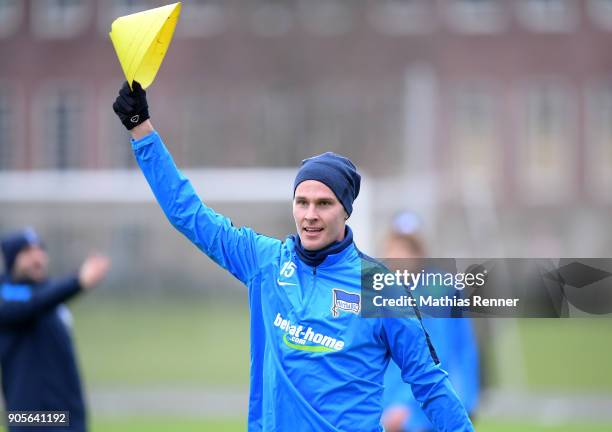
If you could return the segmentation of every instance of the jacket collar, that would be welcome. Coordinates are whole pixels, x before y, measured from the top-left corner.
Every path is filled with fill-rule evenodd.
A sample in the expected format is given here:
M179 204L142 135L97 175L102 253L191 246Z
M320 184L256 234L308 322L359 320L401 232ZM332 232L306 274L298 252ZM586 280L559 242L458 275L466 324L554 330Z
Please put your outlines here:
M345 226L345 235L343 240L335 242L322 249L314 251L310 251L303 248L298 234L296 234L291 236L295 246L295 251L301 261L312 267L317 267L323 264L328 265L336 262L352 249L348 247L353 245L353 235L352 231L348 225Z

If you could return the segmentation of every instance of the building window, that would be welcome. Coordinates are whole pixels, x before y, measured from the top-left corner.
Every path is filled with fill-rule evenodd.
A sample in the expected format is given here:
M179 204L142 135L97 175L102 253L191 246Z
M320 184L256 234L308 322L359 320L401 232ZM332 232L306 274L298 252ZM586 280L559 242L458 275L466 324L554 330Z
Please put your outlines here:
M612 31L612 0L589 0L588 5L588 13L592 21L600 28L607 31Z
M402 118L401 122L403 133L403 165L405 170L415 172L432 170L436 161L435 148L435 141L440 129L437 125L440 117L439 111L440 107L439 101L440 97L438 78L432 66L426 63L414 63L407 68L403 79L402 91L396 92L402 96Z
M350 31L352 24L352 12L351 7L337 0L303 0L299 5L299 12L300 18L305 28L310 32L316 35L325 36L335 36L344 34Z
M0 0L0 38L8 37L14 33L20 27L23 10L23 1L19 0Z
M506 29L508 22L507 16L501 0L447 0L448 4L446 10L450 26L455 30L466 33L483 34L487 34L499 32Z
M365 125L364 117L359 117L360 113L367 109L357 85L355 81L341 82L334 80L323 82L314 88L310 99L307 113L310 124L308 130L310 148L302 150L305 154L299 156L308 157L313 154L329 150L344 154L343 146L350 142L353 151L363 145L363 142L368 135L364 133Z
M597 198L604 198L611 201L610 189L612 191L612 81L608 83L592 86L587 93L587 113L585 170L587 190L593 191Z
M88 20L91 10L91 4L89 0L48 0L46 1L34 1L30 3L32 7L31 23L32 30L37 36L45 38L68 38L76 36L88 27Z
M535 32L554 33L570 32L576 29L578 25L578 17L577 2L566 0L520 0L518 4L518 16L522 24L528 29Z
M98 22L100 30L103 34L108 34L110 31L112 22L119 17L122 16L144 11L151 7L147 0L110 0L108 1L102 1L98 2L99 7L98 14L99 18Z
M501 180L501 148L499 140L498 109L493 84L488 82L462 84L453 92L451 125L451 162L454 179L459 182L474 179L495 184Z
M254 33L260 36L269 37L281 36L289 32L293 26L294 22L294 8L286 4L286 2L277 0L267 0L256 6L252 9L250 18L252 28Z
M184 160L185 166L191 167L200 166L248 166L253 164L259 143L255 127L255 113L257 108L254 104L254 90L248 86L217 80L209 86L195 80L184 87L190 90L179 94L183 111L180 119L181 141L185 144L178 149L177 161ZM242 156L238 159L234 156L238 153Z
M294 141L303 143L297 147L297 160L327 151L333 151L347 156L374 174L388 174L394 172L404 162L398 157L390 161L389 154L400 155L402 142L402 117L403 95L401 91L401 82L397 76L387 76L376 79L363 80L353 79L336 79L324 80L304 90L303 94L305 115L303 130Z
M292 166L297 158L296 148L300 147L300 128L302 124L304 112L301 100L291 88L282 86L272 86L258 89L255 95L252 113L254 129L256 133L256 145L259 151L255 153L257 165Z
M181 118L182 141L186 144L181 150L186 166L234 166L238 163L242 165L285 166L294 164L300 158L296 156L304 135L300 128L303 124L303 99L290 88L280 85L248 87L219 82L214 85L214 89L196 85L189 86L190 93L181 95L184 114ZM239 162L234 156L238 153L242 154Z
M11 105L9 92L5 90L7 87L0 87L0 170L12 169L14 166L14 149L17 147L12 135L13 117L10 107Z
M177 35L184 37L200 37L213 36L223 32L226 26L226 13L224 3L220 0L192 0L184 3L181 15L181 23L177 28Z
M103 165L111 169L128 169L136 167L136 163L130 142L131 135L120 122L118 122L116 117L111 118L110 127L105 133L108 138L106 141L101 141L103 146L108 146L104 160L102 162Z
M151 8L147 0L112 0L109 2L111 5L111 15L117 17L134 13L140 12Z
M41 169L76 169L81 167L84 145L84 132L82 127L84 118L81 92L67 85L48 91L45 95L42 106L43 111L42 122L42 136L39 137L41 149L41 159L38 164Z
M96 99L98 101L97 110L99 127L97 128L98 132L99 154L99 167L105 169L123 169L135 167L135 161L130 143L130 134L118 119L112 109L109 109L110 104L108 95L113 95L117 94L117 84L113 82L110 84L106 85L100 89L100 93Z
M181 149L184 156L184 163L186 167L210 166L221 166L228 165L230 157L226 157L226 153L232 150L232 141L231 132L239 133L241 128L238 126L239 118L232 106L233 94L239 93L242 98L246 98L241 86L231 87L224 83L218 82L211 88L202 87L201 82L192 81L184 87L190 91L179 95L184 113L179 120L181 125L182 139L185 147ZM251 157L246 155L240 158L241 162Z
M572 98L568 88L557 80L550 79L531 83L526 86L522 122L523 138L519 140L517 168L518 170L517 179L524 197L535 203L544 203L556 202L566 197L575 185L572 173L576 172L575 155L576 124Z
M373 5L369 13L369 20L372 26L379 32L393 36L428 33L434 30L434 14L432 2L428 0L385 0Z

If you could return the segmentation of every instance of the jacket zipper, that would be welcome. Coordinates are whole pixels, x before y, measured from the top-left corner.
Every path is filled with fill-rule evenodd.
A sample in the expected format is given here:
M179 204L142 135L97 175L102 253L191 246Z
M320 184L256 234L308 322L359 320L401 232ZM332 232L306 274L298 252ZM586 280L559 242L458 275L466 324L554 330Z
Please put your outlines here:
M312 294L313 296L317 294L315 292L316 288L316 281L317 271L317 267L313 267L313 281L312 286L313 292Z

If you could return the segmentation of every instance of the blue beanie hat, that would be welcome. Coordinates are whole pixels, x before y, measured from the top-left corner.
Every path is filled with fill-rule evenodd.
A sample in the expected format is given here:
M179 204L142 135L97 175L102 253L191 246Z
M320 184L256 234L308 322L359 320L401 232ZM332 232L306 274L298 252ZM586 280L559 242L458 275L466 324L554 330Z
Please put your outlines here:
M6 235L0 242L2 251L4 258L5 270L7 274L11 273L18 254L24 249L30 246L43 246L43 244L35 230L32 228L26 228L19 231Z
M353 202L359 194L361 177L358 173L354 164L347 158L331 152L326 153L303 160L294 182L294 193L300 183L307 180L316 180L328 186L334 193L343 206L349 216L351 215Z

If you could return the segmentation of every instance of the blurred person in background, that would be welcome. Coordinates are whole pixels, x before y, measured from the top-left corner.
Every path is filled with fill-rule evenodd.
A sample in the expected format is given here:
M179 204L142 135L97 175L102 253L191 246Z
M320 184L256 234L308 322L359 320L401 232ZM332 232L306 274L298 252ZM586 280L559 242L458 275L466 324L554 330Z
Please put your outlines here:
M450 381L472 419L478 403L479 393L479 360L476 339L471 320L467 318L424 317L422 321L439 358L441 368L448 372ZM419 432L436 430L424 413L418 401L413 397L409 387L401 378L401 371L395 364L390 363L386 372L384 382L385 386L383 423L386 432ZM401 268L414 267L413 271L419 272L425 264L422 260L428 255L422 230L422 222L419 216L412 212L405 211L398 214L393 220L392 225L385 239L383 257L393 260L400 259Z
M132 90L125 82L112 108L132 135L132 147L137 161L161 207L172 224L207 255L247 286L251 321L251 365L248 431L278 431L331 432L354 430L365 432L381 432L383 374L391 358L398 362L417 399L424 404L426 413L439 430L469 431L474 430L464 408L451 387L446 374L434 361L434 354L417 319L365 319L361 317L361 264L370 259L356 249L351 229L346 225L360 188L360 177L354 165L346 158L329 152L303 161L294 182L293 212L297 233L283 241L258 234L250 228L235 228L229 219L205 206L189 181L177 168L170 154L150 121L145 91L134 81Z
M58 279L50 279L48 273L49 256L40 238L33 229L27 228L3 237L0 243L4 259L5 273L0 279L0 366L2 370L2 389L7 411L68 411L70 425L66 427L52 427L46 430L82 432L86 430L86 410L71 333L72 318L64 302L95 287L106 275L110 265L109 258L93 254L85 260L77 273ZM33 430L44 430L40 427L28 428L11 426L8 431Z

